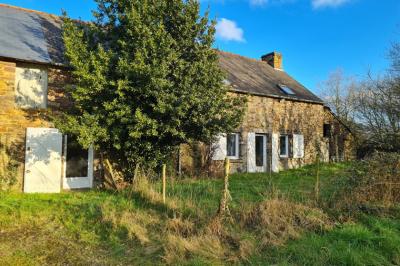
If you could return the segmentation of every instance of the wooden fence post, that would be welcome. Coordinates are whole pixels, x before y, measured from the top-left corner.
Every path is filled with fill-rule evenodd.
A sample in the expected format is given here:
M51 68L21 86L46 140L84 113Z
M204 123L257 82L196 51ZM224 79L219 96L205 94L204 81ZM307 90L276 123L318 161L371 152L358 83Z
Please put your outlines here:
M166 164L163 164L162 167L162 184L163 182L162 187L163 185L162 190L163 202L165 205L166 201Z
M220 216L221 215L225 215L226 214L230 215L229 207L228 205L228 201L230 196L229 189L229 182L230 166L230 162L229 158L227 158L225 159L224 168L224 185L223 196L221 200L219 211Z
M316 167L317 167L316 171L316 175L315 192L315 198L317 202L319 202L320 192L320 156L318 153L317 158L317 163Z

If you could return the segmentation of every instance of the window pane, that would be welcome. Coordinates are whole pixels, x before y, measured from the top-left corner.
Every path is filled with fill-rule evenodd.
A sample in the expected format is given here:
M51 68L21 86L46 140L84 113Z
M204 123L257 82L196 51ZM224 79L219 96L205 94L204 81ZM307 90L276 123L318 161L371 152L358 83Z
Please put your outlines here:
M290 95L295 95L295 93L292 88L289 87L285 85L279 85L279 86L284 93Z
M228 134L227 137L227 156L231 156L233 157L237 156L237 152L236 150L237 144L236 142L237 138L236 134Z
M323 127L323 136L326 137L330 137L331 133L331 125L329 124L324 124Z
M257 167L261 167L264 166L264 137L262 136L256 136L256 165Z
M67 150L66 173L66 177L87 177L88 175L88 150L83 149L74 138L68 138L67 145Z
M283 156L287 156L287 136L281 136L280 139L280 155Z

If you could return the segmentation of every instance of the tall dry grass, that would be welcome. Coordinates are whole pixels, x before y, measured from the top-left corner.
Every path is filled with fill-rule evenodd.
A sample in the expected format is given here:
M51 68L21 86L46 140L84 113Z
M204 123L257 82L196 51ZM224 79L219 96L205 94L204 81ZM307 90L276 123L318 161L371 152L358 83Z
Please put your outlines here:
M256 205L248 211L244 211L242 214L242 221L245 227L251 231L257 231L261 239L260 245L261 247L272 246L279 246L284 244L291 239L297 239L306 231L319 232L328 230L332 228L333 224L329 217L322 210L297 203L292 202L286 199L277 197L272 199L266 200Z

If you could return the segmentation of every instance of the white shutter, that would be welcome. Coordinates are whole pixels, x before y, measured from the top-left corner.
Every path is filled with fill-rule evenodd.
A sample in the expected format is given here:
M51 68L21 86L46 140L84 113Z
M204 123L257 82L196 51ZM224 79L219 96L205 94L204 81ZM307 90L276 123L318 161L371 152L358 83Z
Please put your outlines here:
M35 108L43 109L47 107L47 89L48 77L47 70L40 68L16 67L15 80L15 97L17 106L26 109L37 109Z
M303 158L304 156L304 136L302 135L293 135L293 158Z
M299 156L300 158L304 158L304 152L305 154L304 149L305 149L304 146L304 137L303 135L299 135L298 139L299 141L298 140L299 146Z
M299 158L298 156L299 152L298 141L297 136L299 135L294 134L293 137L292 147L293 153L293 158Z
M215 160L225 160L227 153L227 141L226 134L220 134L217 139L217 142L213 144L213 155L212 159Z
M256 172L255 149L255 136L256 136L254 132L250 132L249 134L248 132L247 147L247 172L252 173Z
M280 159L279 150L279 135L274 133L273 135L272 133L272 159L271 168L272 172L279 172L279 157Z

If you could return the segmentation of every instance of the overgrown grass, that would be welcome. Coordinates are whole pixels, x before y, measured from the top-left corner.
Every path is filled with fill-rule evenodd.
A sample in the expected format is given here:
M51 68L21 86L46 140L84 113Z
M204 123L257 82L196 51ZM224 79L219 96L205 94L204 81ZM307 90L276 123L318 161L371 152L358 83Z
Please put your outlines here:
M400 264L400 215L381 216L363 215L345 223L340 223L316 203L314 194L317 166L308 166L304 168L273 174L236 174L231 177L230 184L232 218L227 220L216 219L216 215L223 185L222 180L210 179L195 179L169 180L167 204L163 204L159 193L160 183L152 184L142 180L135 188L118 193L102 191L76 192L53 195L33 195L6 193L0 194L0 265L152 265L156 264L193 265L253 264L258 265L393 265ZM328 200L334 191L332 180L345 177L351 164L326 164L319 167L321 185L320 190L321 202Z
M341 163L339 164L332 164L310 165L303 168L290 170L278 173L266 174L261 173L255 174L235 174L231 176L229 186L232 197L232 203L234 207L238 207L243 202L261 202L267 197L274 196L274 191L278 191L283 194L288 198L297 202L309 202L314 200L314 192L317 169L318 166L321 183L321 197L325 198L329 198L332 193L331 181L337 178L341 178L346 175L351 163ZM168 194L172 196L191 200L203 209L206 209L211 212L217 208L223 186L223 181L219 179L200 179L196 180L191 178L173 182L169 189ZM161 192L161 184L156 188Z
M291 241L283 248L276 247L267 250L258 256L252 257L251 263L259 265L264 264L291 265L400 265L400 221L395 219L382 218L378 218L370 216L365 216L362 220L357 223L349 223L338 226L331 231L321 234L311 233L296 241Z

